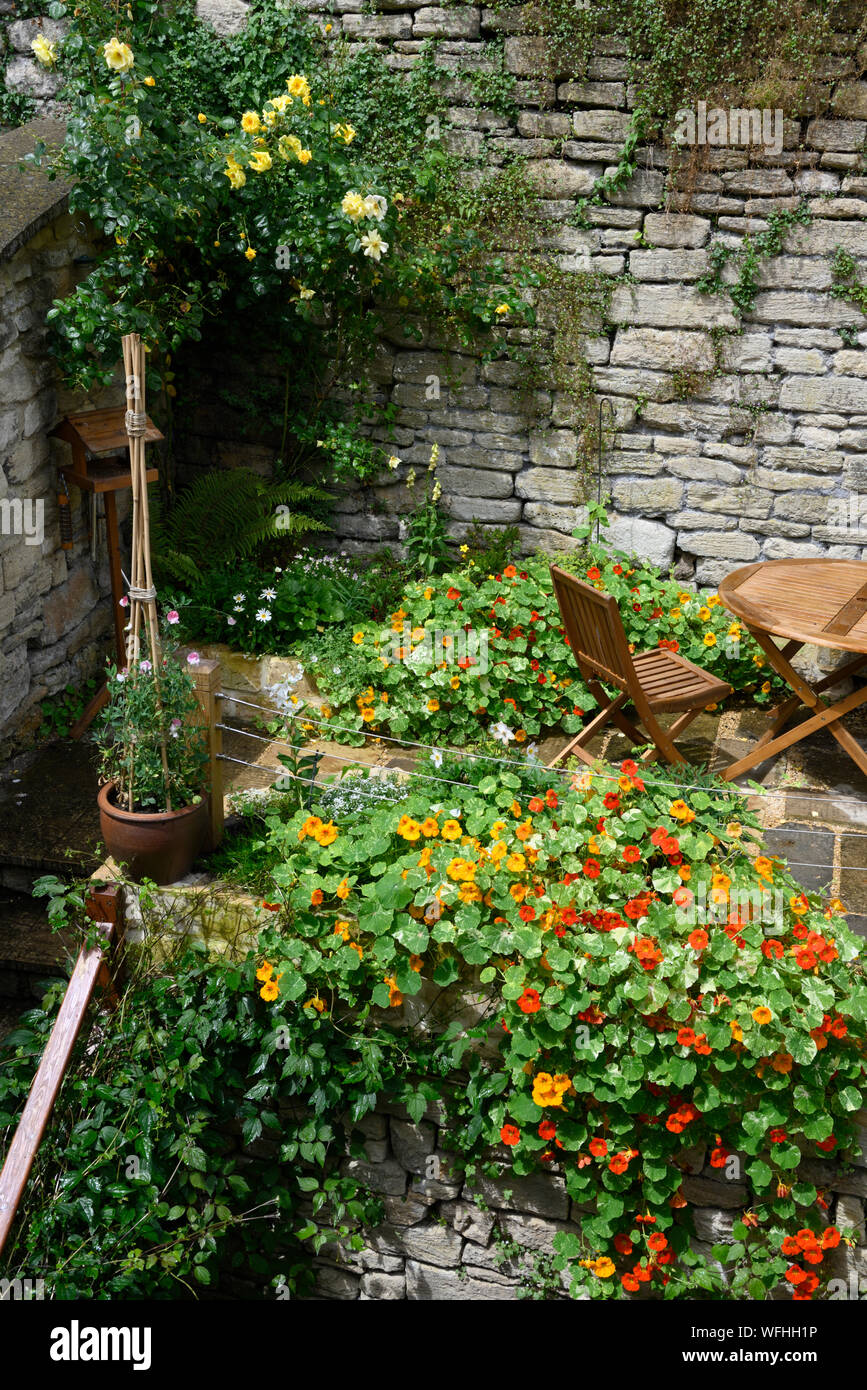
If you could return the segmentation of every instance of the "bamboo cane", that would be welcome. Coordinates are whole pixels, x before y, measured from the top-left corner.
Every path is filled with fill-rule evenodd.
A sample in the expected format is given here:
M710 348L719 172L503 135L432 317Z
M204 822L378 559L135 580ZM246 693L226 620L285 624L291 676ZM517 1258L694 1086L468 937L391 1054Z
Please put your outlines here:
M155 589L153 583L151 564L144 433L146 428L145 393L145 355L139 334L128 334L122 338L127 400L126 425L129 442L133 504L132 549L130 600L132 607L130 641L127 654L134 684L138 676L141 644L141 622L144 617L152 667L160 729L160 746L167 812L172 810L166 739L160 686L161 674L161 657ZM129 810L133 805L133 774L131 761L129 796Z

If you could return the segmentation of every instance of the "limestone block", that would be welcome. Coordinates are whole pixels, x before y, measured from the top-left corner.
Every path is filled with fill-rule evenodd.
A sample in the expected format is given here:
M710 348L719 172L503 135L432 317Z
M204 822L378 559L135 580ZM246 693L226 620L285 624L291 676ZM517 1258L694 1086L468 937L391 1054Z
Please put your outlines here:
M413 30L413 20L409 14L382 15L362 14L345 14L342 21L343 31L347 37L360 40L367 39L386 39L399 40L411 38Z
M701 250L677 249L654 250L635 250L631 252L629 266L631 272L637 279L645 281L695 281L708 269L707 251Z
M341 1166L344 1174L355 1179L374 1192L395 1196L405 1196L408 1174L396 1160L390 1159L380 1163L370 1163L353 1158L344 1160Z
M540 159L529 162L526 170L527 176L539 193L547 197L564 198L574 198L586 195L592 191L596 178L602 171L602 166L581 166L554 159Z
M480 19L478 9L472 8L462 11L452 8L424 7L416 10L412 29L413 37L418 38L436 37L443 39L456 39L471 40L479 37L480 29Z
M440 1213L453 1228L467 1241L480 1246L488 1246L494 1225L494 1219L491 1214L480 1210L472 1204L458 1201L451 1203L444 1203L440 1209Z
M426 1170L426 1161L433 1153L436 1146L436 1130L433 1124L422 1121L416 1124L393 1117L389 1121L392 1147L396 1158L401 1165L410 1172L422 1176Z
M359 1300L402 1300L406 1298L406 1279L404 1274L390 1273L371 1272L363 1275L361 1279Z
M630 123L628 115L608 109L603 110L577 110L573 112L572 123L573 134L580 140L597 141L606 141L619 145L624 142L629 132Z
M706 532L690 532L682 543L682 548L687 549L689 553L707 557L747 562L757 559L759 555L759 544L754 538L746 534L737 534L710 531ZM699 1195L689 1199L698 1202L702 1200ZM705 1204L712 1204L713 1198L711 1194ZM682 541L678 536L678 545ZM729 1203L717 1203L722 1206Z
M463 1238L458 1232L448 1226L432 1223L430 1224L409 1226L396 1233L396 1237L408 1256L425 1263L443 1268L454 1268L460 1264L463 1245Z
M515 480L515 489L517 496L532 501L578 504L581 499L582 489L577 471L552 468L531 467L518 474Z
M809 123L806 138L806 144L813 149L858 152L862 151L867 133L867 120L837 120L815 119Z
M444 1269L408 1260L406 1267L406 1296L408 1300L441 1301L486 1301L517 1300L516 1286L478 1278L462 1278L456 1269Z
M611 365L668 370L676 363L688 362L692 369L706 371L713 367L713 348L709 336L703 333L650 328L621 328L617 330L610 358Z
M674 554L675 532L662 523L631 516L611 516L607 534L609 543L613 549L641 558L664 569L671 563Z
M457 521L470 521L489 522L500 526L512 524L520 519L522 503L516 499L461 498L443 498L445 510Z
M581 106L602 107L623 107L626 102L626 92L625 83L618 81L597 81L575 82L570 81L560 85L557 90L558 101Z
M680 506L683 493L683 483L676 478L636 479L625 478L616 480L612 489L612 498L618 508L650 514L659 513L663 514Z
M655 247L677 248L681 247L696 248L706 244L711 224L708 219L688 214L658 213L647 213L644 222L644 237Z
M479 1174L471 1186L467 1183L462 1194L464 1200L473 1201L474 1196L481 1196L487 1206L565 1220L568 1214L568 1200L563 1179L543 1173L536 1173L523 1177L507 1174L495 1179Z
M559 507L542 503L528 501L524 507L523 520L525 524L547 530L562 533L561 538L569 536L576 527L587 523L587 508L582 506L566 507Z
M574 469L578 444L577 436L570 430L553 430L542 432L530 432L529 455L531 463L547 467Z
M790 377L783 384L780 397L780 408L801 411L838 411L845 414L867 413L867 379L860 377L833 376L819 377Z
M733 309L719 298L703 295L691 287L683 288L676 285L643 283L635 286L618 286L612 295L609 316L612 322L620 324L666 328L737 328L737 323Z
M5 85L9 91L26 94L36 98L48 99L56 95L63 80L61 74L54 70L44 68L32 57L16 56L5 68Z

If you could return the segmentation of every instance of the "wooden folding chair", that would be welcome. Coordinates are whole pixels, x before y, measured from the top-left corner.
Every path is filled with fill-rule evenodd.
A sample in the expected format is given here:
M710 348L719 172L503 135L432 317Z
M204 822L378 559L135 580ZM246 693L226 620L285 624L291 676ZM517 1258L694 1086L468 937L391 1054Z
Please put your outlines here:
M552 767L572 753L591 766L594 762L583 747L611 721L634 743L651 745L641 756L644 762L660 752L673 764L687 761L675 746L674 740L708 704L719 702L732 692L732 687L671 650L660 648L631 655L615 597L599 592L556 566L551 566L551 574L566 634L584 680L601 708L591 722L547 765ZM656 718L657 713L685 711L666 732ZM623 706L630 702L646 734L623 713ZM599 682L618 688L619 693L611 698Z

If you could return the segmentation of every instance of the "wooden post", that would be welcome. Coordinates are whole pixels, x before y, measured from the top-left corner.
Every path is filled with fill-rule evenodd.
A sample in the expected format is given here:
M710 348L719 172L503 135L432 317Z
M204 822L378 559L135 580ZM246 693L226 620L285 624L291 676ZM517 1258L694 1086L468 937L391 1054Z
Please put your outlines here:
M200 708L202 723L208 732L209 771L209 836L208 849L213 850L219 845L223 837L224 815L223 790L223 768L219 756L222 751L222 730L216 726L221 720L222 701L218 696L221 678L221 668L218 660L200 660L194 671L196 687Z

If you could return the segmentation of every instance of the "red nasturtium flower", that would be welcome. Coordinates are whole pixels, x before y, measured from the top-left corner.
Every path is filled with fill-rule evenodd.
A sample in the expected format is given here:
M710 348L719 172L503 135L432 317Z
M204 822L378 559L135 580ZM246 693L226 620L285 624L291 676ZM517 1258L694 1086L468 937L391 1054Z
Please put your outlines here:
M691 932L688 938L688 942L691 947L696 950L702 950L707 947L709 940L707 932L704 929L698 928Z
M621 1233L615 1236L613 1240L614 1247L621 1255L628 1256L633 1252L633 1245L628 1235Z
M556 1126L549 1120L545 1119L539 1124L538 1131L539 1137L546 1141L554 1139L556 1135Z
M595 1157L604 1157L608 1151L608 1147L607 1142L602 1138L598 1137L590 1140L588 1147L590 1153Z
M541 998L538 991L530 987L526 987L517 1001L518 1007L526 1014L531 1014L539 1011L541 1004Z
M516 1126L509 1124L505 1124L500 1131L500 1137L503 1144L510 1146L518 1145L520 1139L520 1131Z
M665 1250L668 1244L666 1236L660 1232L656 1233L652 1233L648 1238L648 1247L655 1252L660 1252Z
M641 850L636 846L628 845L623 848L623 859L628 863L635 863L639 861L641 857Z

